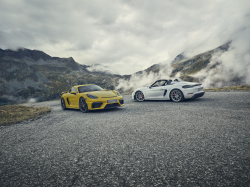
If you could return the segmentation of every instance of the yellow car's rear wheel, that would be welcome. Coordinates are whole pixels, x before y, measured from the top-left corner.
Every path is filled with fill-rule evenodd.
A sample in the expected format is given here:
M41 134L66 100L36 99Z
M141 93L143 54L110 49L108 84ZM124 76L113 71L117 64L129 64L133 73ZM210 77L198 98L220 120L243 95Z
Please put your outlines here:
M80 98L79 101L79 109L84 113L88 112L88 106L84 98Z

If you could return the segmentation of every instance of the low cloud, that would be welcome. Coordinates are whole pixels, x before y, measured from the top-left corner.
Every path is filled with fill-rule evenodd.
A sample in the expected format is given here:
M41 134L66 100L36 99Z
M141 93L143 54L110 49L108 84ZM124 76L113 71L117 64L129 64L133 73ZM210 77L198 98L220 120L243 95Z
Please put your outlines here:
M25 99L21 97L17 97L12 95L2 95L0 98L0 105L13 104L29 103L33 103L37 102L37 98L29 98Z
M96 65L91 65L90 67L86 68L88 71L95 72L102 72L108 74L114 74L116 73L112 72L108 66L104 66L99 64L94 64Z
M118 84L116 87L117 90L122 90L122 92L128 92L132 91L137 88L148 86L149 86L157 80L160 79L173 79L178 78L176 79L181 80L179 77L180 74L178 74L174 77L169 78L173 69L170 63L162 63L160 64L159 65L160 71L157 73L152 72L148 73L145 71L141 72L143 73L133 74L128 80L124 79L120 79Z
M37 102L37 99L35 98L29 98L28 101L28 103L33 103Z
M248 23L244 29L238 31L238 35L234 37L231 43L229 50L225 52L219 52L213 55L212 59L210 63L207 68L201 71L193 76L201 80L205 87L214 87L227 86L233 84L250 84L250 34L249 36L250 30L250 24ZM211 67L216 65L216 68L211 68Z

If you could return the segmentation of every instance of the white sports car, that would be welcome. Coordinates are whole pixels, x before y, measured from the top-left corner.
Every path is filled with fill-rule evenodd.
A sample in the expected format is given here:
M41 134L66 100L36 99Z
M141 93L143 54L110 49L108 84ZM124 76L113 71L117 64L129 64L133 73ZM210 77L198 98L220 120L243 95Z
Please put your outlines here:
M200 97L202 97L205 93L202 84L190 82L178 81L176 78L174 81L170 80L158 80L150 86L148 87L144 87L136 89L132 94L132 99L134 99L138 101L151 100L171 100L175 102L180 102L184 100L185 99L194 99Z

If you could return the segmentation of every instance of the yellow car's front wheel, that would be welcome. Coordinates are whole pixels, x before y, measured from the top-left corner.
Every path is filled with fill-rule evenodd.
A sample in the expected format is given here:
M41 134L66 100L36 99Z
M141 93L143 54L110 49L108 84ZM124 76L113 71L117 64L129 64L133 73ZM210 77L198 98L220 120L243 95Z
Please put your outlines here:
M64 98L61 98L61 106L63 110L66 110L67 109L66 106Z
M88 112L88 106L84 98L80 98L79 101L79 107L80 111L82 111L84 113Z

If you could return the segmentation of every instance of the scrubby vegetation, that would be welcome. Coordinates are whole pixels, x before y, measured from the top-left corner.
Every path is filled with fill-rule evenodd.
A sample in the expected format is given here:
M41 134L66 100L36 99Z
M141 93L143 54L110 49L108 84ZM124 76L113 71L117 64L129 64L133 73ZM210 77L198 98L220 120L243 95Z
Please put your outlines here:
M209 88L203 89L206 91L212 91L210 92L217 91L250 91L250 85L239 85L237 86L228 86L217 88Z
M34 107L18 105L7 105L3 106L0 106L0 126L14 124L25 120L41 118L40 117L43 115L51 111L49 107Z

